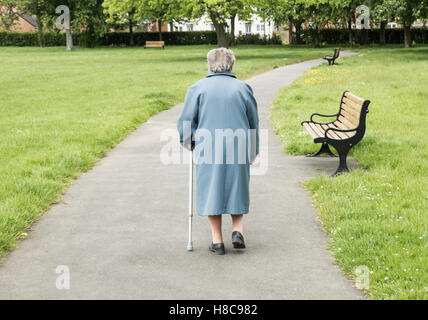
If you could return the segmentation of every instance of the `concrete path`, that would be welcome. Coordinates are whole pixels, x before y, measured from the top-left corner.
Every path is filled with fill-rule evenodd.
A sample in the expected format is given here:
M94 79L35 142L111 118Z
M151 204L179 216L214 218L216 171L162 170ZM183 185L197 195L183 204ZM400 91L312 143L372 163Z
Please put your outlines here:
M276 69L247 81L253 87L260 108L261 128L269 129L269 167L266 175L252 177L251 194L251 211L244 222L248 249L242 253L231 250L231 223L226 215L224 229L227 255L215 256L206 251L211 237L206 218L196 216L194 226L194 252L187 252L187 207L188 165L163 165L160 161L160 133L166 129L175 129L175 124L181 110L178 106L153 117L114 149L89 172L81 176L68 190L59 204L55 205L33 227L28 237L5 260L4 266L0 268L0 299L248 299L362 299L362 295L332 262L330 253L326 250L327 238L320 226L309 195L298 182L325 171L330 174L336 168L338 159L322 158L289 157L281 152L281 145L271 128L268 118L270 104L280 89L289 84L312 67L320 64L323 60L315 60ZM70 273L70 290L56 289L56 268L60 265L68 266Z

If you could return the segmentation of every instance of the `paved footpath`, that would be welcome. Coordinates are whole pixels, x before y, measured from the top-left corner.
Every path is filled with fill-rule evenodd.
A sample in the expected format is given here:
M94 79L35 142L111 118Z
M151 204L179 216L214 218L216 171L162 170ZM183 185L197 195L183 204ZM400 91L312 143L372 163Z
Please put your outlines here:
M6 259L0 270L0 299L260 299L363 299L362 295L332 262L331 254L326 250L327 238L322 230L308 194L298 182L322 172L332 173L336 168L338 159L293 157L282 154L281 145L269 122L269 107L276 94L312 67L320 64L323 60L314 60L276 69L250 79L248 83L253 87L259 106L261 127L269 131L269 168L264 176L252 176L251 193L251 211L245 222L245 234L248 247L243 253L231 249L231 225L229 217L225 216L224 234L227 252L226 256L214 256L207 251L210 235L207 219L196 215L194 225L194 252L186 252L187 238L188 165L163 165L160 160L160 151L164 144L160 142L161 131L174 128L182 106L175 107L151 118L96 164L93 169L76 180L63 197L60 203L54 206L34 225L27 238ZM56 289L56 268L60 265L68 266L70 273L70 290Z

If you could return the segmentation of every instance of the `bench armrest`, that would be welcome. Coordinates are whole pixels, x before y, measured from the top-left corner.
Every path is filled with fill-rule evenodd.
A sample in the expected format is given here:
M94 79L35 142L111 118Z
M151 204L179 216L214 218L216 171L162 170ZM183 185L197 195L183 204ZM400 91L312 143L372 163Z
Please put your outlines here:
M334 128L330 128L332 127L328 128L325 132L325 138L328 138L328 136L327 136L329 131L345 132L352 132L357 131L357 128L353 129L345 130Z
M311 115L310 120L310 121L316 123L320 123L313 120L314 115L315 116L326 117L336 117L336 119L339 114L337 113L338 114L329 115L325 115L317 113L315 113Z

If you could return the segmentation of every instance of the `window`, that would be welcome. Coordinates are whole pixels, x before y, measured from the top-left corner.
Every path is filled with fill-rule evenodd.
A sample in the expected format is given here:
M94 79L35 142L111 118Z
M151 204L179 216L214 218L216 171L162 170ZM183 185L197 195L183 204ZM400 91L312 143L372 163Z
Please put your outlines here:
M247 23L245 26L245 30L246 34L251 34L251 29L252 25L251 23Z
M186 25L187 31L193 31L194 27L193 24L188 24Z

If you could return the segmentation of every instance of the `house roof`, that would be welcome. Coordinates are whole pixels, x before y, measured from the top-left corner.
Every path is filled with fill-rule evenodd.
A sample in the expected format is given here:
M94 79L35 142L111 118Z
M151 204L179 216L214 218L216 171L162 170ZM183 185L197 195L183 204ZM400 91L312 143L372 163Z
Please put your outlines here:
M37 23L36 19L29 15L21 13L18 13L19 16L32 26L36 28L37 28Z

